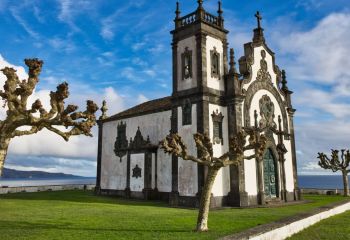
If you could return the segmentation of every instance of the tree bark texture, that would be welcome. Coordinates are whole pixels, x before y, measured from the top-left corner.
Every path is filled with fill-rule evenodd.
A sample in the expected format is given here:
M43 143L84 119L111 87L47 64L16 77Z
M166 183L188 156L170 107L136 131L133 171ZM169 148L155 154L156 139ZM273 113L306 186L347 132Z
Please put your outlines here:
M197 229L195 229L199 232L208 231L208 216L210 204L211 194L213 185L216 177L220 168L214 167L208 167L208 172L202 192L200 205L199 208L199 212L197 222Z
M348 178L348 174L347 170L343 170L342 173L343 177L344 191L344 196L349 196L349 185Z
M0 137L0 177L2 176L4 164L6 157L8 149L9 144L10 142L10 138L6 138Z

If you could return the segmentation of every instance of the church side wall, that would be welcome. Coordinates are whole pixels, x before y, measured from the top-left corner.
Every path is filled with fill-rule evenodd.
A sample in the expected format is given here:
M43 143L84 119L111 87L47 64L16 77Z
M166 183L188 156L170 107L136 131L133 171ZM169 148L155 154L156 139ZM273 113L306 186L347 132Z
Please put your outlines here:
M195 35L191 37L187 38L178 42L177 49L177 62L178 60L177 69L177 80L178 84L177 85L177 91L179 91L189 89L196 87L197 87L197 65L196 46L196 42ZM192 77L188 79L183 80L182 71L182 55L185 51L186 47L188 48L188 51L192 51Z
M152 144L157 144L168 135L171 128L170 118L171 116L171 111L165 111L163 112L155 113L109 122L104 123L103 128L101 166L101 188L103 189L124 190L126 186L126 169L127 159L125 155L120 163L120 158L115 156L114 147L117 135L117 127L120 122L126 123L126 136L128 140L135 137L136 132L139 126L142 134L145 139L146 139L148 135ZM171 155L165 154L163 150L158 149L157 154L157 177L158 175L157 187L160 192L171 192ZM131 168L134 169L131 159ZM152 167L153 169L155 165L153 161ZM151 157L155 160L155 155ZM144 171L144 167L142 167L142 171ZM154 184L152 179L152 181L152 187ZM135 153L130 156L133 157ZM132 171L130 173L132 176Z
M212 88L218 90L223 91L225 90L224 75L223 53L223 44L221 40L214 38L210 36L207 36L206 43L207 66L207 84L209 88ZM220 65L219 63L220 69L220 79L216 78L217 77L212 77L211 70L211 51L214 50L214 46L220 57Z
M118 158L113 151L114 147L114 143L116 139L116 127L115 122L108 122L103 125L102 141L101 170L101 189L113 189L124 190L126 187L126 179L127 159L125 155L120 162L119 156Z
M180 196L195 196L198 191L198 176L197 163L190 161L185 161L179 157L178 168L178 187ZM197 105L192 103L192 125L182 125L182 108L178 106L178 132L188 149L188 153L192 155L197 156L196 146L193 138L193 134L197 132Z
M228 124L227 107L219 106L220 105L209 104L209 135L211 140L213 144L213 153L215 157L221 157L224 153L228 152ZM212 192L214 196L226 196L230 190L230 178L229 167L225 167L220 170L216 178L214 183ZM216 113L217 111L223 115L223 121L222 125L223 135L223 144L215 144L213 140L213 120L211 115L215 112Z

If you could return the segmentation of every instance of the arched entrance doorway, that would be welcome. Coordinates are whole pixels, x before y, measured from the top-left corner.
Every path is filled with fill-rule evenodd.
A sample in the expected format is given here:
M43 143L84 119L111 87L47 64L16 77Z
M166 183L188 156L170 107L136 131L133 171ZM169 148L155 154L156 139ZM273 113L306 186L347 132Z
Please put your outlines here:
M271 149L267 149L264 155L263 161L264 171L264 189L265 197L268 198L274 198L278 197L278 178L276 160L275 162L274 156Z

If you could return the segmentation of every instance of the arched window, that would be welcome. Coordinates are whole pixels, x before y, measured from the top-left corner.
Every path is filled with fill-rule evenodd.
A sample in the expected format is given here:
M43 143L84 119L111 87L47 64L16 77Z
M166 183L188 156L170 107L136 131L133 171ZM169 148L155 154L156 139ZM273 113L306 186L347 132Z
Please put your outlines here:
M215 47L214 48L214 49L210 51L211 57L211 77L220 79L220 55L217 51Z
M192 78L192 51L190 51L189 52L188 47L186 47L184 53L182 53L182 80L186 80L187 79Z

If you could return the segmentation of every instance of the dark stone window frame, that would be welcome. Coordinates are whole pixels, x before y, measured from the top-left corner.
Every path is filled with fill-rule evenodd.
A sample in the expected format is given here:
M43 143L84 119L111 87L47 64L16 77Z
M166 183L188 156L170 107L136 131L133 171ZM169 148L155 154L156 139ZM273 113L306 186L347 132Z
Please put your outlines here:
M211 66L211 76L212 78L216 78L220 80L220 53L218 52L217 51L215 46L210 52Z
M186 80L191 78L193 77L193 73L192 71L193 67L192 60L192 50L189 50L187 46L181 56L182 66L182 80ZM188 65L188 74L187 72L186 74L186 69ZM186 58L188 62L188 64L187 66L186 63Z
M215 144L219 144L223 145L223 119L224 117L221 112L219 113L217 109L216 112L214 110L213 112L211 116L212 116L213 128L213 143Z
M120 158L120 162L122 161L122 157L126 155L127 151L126 150L128 147L128 141L126 135L126 126L127 128L126 122L121 121L117 126L117 136L115 144L114 149L115 154Z
M182 106L182 123L183 127L185 125L192 125L192 103L187 99Z

